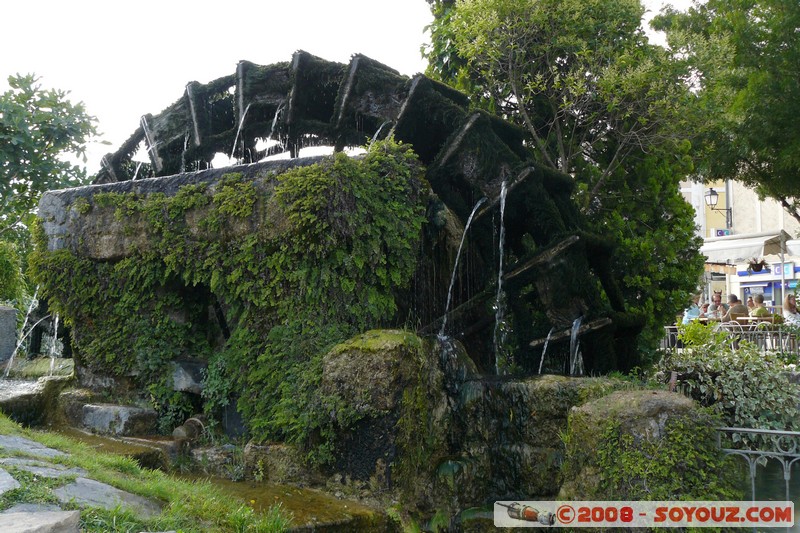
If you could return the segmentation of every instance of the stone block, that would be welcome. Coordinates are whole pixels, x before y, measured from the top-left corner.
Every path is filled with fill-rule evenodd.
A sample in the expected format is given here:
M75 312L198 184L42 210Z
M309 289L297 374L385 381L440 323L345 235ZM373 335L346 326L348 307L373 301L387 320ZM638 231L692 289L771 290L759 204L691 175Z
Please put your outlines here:
M83 408L83 426L97 433L121 436L132 436L153 434L156 428L157 414L153 409L107 404L85 404Z
M196 394L200 394L204 388L203 383L204 372L208 365L203 361L185 360L181 360L173 362L173 390L180 392L188 392Z
M61 503L75 503L81 506L99 507L110 510L118 506L128 509L144 517L153 517L161 512L161 506L159 502L120 490L110 485L86 478L79 477L74 482L54 490L54 494Z
M24 533L26 532L47 533L79 533L80 529L80 511L45 511L43 512L26 512L6 513L0 514L0 531Z

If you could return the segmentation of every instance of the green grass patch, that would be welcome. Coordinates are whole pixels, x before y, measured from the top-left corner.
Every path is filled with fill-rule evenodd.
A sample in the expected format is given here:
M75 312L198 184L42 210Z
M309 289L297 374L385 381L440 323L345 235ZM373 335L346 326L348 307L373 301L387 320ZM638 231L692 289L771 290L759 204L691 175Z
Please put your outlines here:
M21 436L65 452L70 455L45 460L50 463L82 468L89 472L88 477L138 495L159 500L164 503L163 513L150 519L139 517L125 509L85 509L81 511L82 531L96 532L177 530L185 533L214 531L225 532L279 532L288 529L291 518L277 506L257 515L245 502L226 493L206 481L185 481L174 478L161 471L142 469L131 458L101 453L91 447L66 437L46 432L23 429L5 416L0 414L0 434ZM7 508L18 503L52 503L56 501L52 493L53 489L71 480L74 476L53 480L8 468L23 486L5 494L0 500L0 508ZM13 453L0 448L0 456L25 456L24 452Z

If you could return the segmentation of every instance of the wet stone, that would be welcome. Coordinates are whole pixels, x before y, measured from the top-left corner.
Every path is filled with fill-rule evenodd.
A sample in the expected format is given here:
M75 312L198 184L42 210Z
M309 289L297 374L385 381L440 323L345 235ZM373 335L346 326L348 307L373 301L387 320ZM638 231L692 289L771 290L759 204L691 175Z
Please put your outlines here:
M84 476L89 473L85 470L77 467L69 468L59 465L46 464L35 461L17 458L5 458L0 460L0 464L4 465L13 466L17 468L31 473L38 476L46 478L57 478L70 475Z
M42 445L37 442L21 437L16 436L0 435L0 449L5 449L6 451L21 452L29 455L46 457L48 458L65 456L65 453Z
M20 487L20 483L15 480L9 473L4 470L0 469L0 495Z
M131 436L151 434L155 432L157 413L152 409L117 405L97 404L87 404L82 407L83 425L87 428L98 433L122 436Z
M86 478L77 478L74 482L54 490L54 494L61 503L73 502L82 506L93 506L111 510L118 506L122 506L148 518L159 514L162 506L157 502L116 488L110 485Z
M61 508L57 505L51 504L22 503L13 506L10 508L0 512L0 514L23 513L32 513L55 512L61 511Z
M0 514L0 531L9 532L42 532L79 533L80 511L50 511L48 512L38 512L30 513L26 512L14 513L6 513Z

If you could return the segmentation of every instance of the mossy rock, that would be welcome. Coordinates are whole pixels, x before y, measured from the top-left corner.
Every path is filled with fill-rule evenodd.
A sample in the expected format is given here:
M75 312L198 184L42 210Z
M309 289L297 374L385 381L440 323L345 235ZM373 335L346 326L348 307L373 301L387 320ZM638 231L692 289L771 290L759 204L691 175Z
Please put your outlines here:
M422 345L421 339L412 333L400 330L372 330L336 346L323 359L323 373L321 391L322 395L335 395L344 404L354 409L358 414L365 415L387 414L397 407L403 389L408 383L414 372L414 354Z
M569 416L568 430L565 436L566 454L562 470L564 479L558 498L562 500L677 500L681 499L712 500L738 499L739 471L734 462L716 446L716 429L721 422L686 396L664 391L637 390L633 391L618 391L573 409Z

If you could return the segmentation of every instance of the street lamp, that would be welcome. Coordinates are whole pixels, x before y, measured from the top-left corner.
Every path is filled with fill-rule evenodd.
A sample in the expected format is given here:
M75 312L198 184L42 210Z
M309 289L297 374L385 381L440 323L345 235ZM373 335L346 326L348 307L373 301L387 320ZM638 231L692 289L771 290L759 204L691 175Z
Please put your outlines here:
M713 211L724 212L726 216L726 228L732 228L732 208L720 209L716 208L718 202L719 194L713 189L715 188L710 188L705 195L705 202L708 207Z

